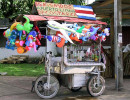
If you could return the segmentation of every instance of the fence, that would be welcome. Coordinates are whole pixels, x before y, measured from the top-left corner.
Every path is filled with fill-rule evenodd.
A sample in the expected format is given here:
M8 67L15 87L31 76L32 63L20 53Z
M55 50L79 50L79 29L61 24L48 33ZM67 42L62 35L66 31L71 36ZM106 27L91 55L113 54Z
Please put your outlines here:
M125 77L130 76L130 52L126 53L123 53L123 76ZM113 65L111 62L109 57L107 55L106 57L107 62L106 65L106 69L104 73L101 74L105 77L114 77L114 71L115 73L114 69L115 71L114 63L113 61ZM105 51L110 57L110 51L111 50L107 49Z

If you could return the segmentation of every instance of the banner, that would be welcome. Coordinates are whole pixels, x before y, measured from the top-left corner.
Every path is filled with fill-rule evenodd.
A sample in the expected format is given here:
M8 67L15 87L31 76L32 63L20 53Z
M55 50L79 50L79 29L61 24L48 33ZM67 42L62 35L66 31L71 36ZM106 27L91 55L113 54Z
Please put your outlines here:
M77 17L75 10L73 6L74 5L60 4L53 3L39 2L35 2L35 5L39 15L55 16L62 16L73 17Z

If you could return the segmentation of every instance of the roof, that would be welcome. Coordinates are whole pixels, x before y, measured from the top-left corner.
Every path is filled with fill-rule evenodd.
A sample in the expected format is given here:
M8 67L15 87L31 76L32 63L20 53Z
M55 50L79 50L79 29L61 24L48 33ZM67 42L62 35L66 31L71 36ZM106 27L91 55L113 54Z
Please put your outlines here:
M95 15L91 6L85 6L75 5L59 4L53 3L39 2L35 2L32 10L32 14L35 14L33 15L24 15L27 16L31 21L35 21L50 20L59 20L69 22L80 22L84 23L97 24L102 24L107 25L107 23L105 22L103 22L95 20ZM79 13L80 12L82 13Z
M53 20L63 21L70 22L74 22L78 23L79 22L84 23L88 24L86 23L91 24L100 24L107 25L107 23L105 22L103 22L96 20L97 21L93 20L89 20L77 18L70 17L66 17L52 16L47 16L33 15L24 15L30 19L30 21L40 21Z
M110 18L114 13L114 0L97 0L93 3L89 5L92 6L94 11L95 12L97 17L106 18ZM121 16L125 19L130 19L130 0L122 0L122 15L124 16Z
M43 21L48 20L42 16L36 15L24 15L27 17L32 21Z

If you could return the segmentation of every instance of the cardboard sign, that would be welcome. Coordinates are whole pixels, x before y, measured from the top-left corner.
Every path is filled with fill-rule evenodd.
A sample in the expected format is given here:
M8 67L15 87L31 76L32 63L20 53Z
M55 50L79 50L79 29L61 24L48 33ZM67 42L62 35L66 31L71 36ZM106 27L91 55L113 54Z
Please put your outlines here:
M58 16L62 16L73 17L77 17L76 13L74 9L73 5L61 4L52 3L40 2L35 2L35 5L39 15L43 15Z

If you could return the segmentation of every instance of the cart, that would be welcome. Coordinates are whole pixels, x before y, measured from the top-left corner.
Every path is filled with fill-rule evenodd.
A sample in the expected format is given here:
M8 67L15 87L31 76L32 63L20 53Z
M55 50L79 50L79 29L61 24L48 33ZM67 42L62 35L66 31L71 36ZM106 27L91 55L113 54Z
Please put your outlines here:
M89 41L88 46L86 46L79 44L74 45L70 44L64 45L64 47L62 47L62 53L61 57L56 57L52 56L52 51L46 52L46 62L45 66L47 74L45 75L43 75L37 78L35 84L35 91L38 96L42 98L51 98L55 97L58 92L59 88L61 85L65 87L66 87L73 92L79 91L82 87L86 87L86 88L88 92L91 96L98 96L102 94L104 92L105 88L105 81L103 77L101 76L101 72L104 72L106 67L105 68L105 64L101 62L101 42L100 40L97 44L93 41ZM94 49L93 51L94 55L95 53L98 55L98 59L93 55L91 55L87 54L87 57L85 57L86 53L88 49Z

